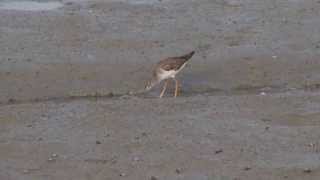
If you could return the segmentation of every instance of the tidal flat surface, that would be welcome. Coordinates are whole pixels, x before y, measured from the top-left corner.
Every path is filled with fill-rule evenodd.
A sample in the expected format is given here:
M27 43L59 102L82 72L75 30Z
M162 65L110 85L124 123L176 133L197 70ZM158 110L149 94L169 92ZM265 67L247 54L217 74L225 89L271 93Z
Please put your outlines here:
M205 0L159 0L155 1L133 0L64 0L60 1L0 1L0 179L40 180L45 179L119 179L137 180L146 179L220 180L320 179L320 133L320 69L320 3L312 0L303 1ZM150 77L152 66L162 58L184 54L194 49L196 53L178 77L181 81L181 96L175 99L171 88L164 99L157 99L161 85L147 93L134 95L130 93L140 91ZM34 5L13 9L12 3L30 3Z

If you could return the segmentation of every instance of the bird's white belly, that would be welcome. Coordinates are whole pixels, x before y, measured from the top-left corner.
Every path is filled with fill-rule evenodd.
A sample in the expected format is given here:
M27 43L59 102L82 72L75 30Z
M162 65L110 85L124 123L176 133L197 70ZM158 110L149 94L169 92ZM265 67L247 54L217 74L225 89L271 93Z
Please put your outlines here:
M175 76L178 72L178 71L171 70L169 71L162 71L159 75L162 80L170 78L174 78Z
M161 73L159 74L159 78L163 80L165 79L174 78L175 78L175 76L178 72L179 74L179 71L183 69L186 64L186 63L182 65L179 70L175 71L176 70L168 70L170 71L161 70Z

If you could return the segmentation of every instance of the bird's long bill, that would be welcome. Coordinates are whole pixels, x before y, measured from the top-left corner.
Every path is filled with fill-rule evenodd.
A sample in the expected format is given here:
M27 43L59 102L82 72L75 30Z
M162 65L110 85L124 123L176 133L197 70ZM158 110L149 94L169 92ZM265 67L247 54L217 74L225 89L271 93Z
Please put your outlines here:
M180 56L180 58L188 60L195 54L195 51L191 51L191 52L182 56Z

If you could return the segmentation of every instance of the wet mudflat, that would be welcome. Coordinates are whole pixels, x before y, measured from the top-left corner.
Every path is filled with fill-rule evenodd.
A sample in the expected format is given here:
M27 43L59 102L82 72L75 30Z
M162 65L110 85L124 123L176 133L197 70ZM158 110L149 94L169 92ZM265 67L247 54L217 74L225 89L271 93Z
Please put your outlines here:
M320 179L320 144L319 140L320 110L319 72L320 36L319 1L264 1L242 0L237 1L179 0L146 1L140 0L80 1L0 1L0 175L0 179L138 179L183 179L198 180L224 179L228 180L283 179ZM193 49L197 53L178 77L182 83L181 97L174 99L170 90L165 99L157 99L160 86L148 93L131 95L143 88L150 75L150 67L159 60L166 57L183 54Z
M0 106L1 127L0 150L1 166L1 178L31 179L149 179L154 176L158 179L255 179L310 179L316 179L320 176L319 167L319 155L320 151L319 136L319 114L320 93L307 93L299 91L293 92L263 95L213 96L206 96L200 95L189 97L159 99L128 96L120 98L100 99L84 99L65 102L59 101Z

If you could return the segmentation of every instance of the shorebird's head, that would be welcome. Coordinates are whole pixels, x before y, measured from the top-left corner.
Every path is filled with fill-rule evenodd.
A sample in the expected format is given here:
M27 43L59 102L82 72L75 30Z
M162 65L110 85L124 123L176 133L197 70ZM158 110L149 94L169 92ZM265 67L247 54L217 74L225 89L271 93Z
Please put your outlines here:
M147 90L147 91L152 89L152 87L153 87L160 82L157 80L159 79L153 78L151 80L146 83L145 90Z

